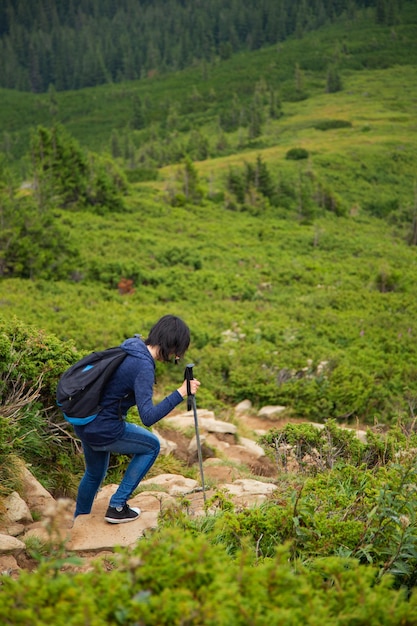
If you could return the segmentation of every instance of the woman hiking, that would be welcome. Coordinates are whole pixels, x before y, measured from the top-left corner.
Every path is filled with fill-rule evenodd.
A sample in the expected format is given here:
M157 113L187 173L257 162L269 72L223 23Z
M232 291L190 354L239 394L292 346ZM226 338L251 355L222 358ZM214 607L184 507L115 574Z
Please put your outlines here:
M79 486L74 517L91 512L94 499L107 472L111 453L132 455L131 460L117 489L110 499L105 518L107 522L116 524L133 521L139 517L140 509L130 507L127 502L143 478L155 462L160 450L159 440L152 432L138 425L126 421L126 415L129 409L136 404L141 422L149 428L168 414L187 397L187 381L157 404L153 405L153 389L155 381L155 361L168 362L174 359L176 363L183 357L190 344L190 330L181 318L171 315L165 315L152 327L147 338L143 340L138 337L128 339L120 345L128 354L107 383L101 399L101 409L94 420L83 426L73 426L77 435L81 440L85 459L85 472ZM193 395L197 392L200 382L193 378L190 382L190 390Z

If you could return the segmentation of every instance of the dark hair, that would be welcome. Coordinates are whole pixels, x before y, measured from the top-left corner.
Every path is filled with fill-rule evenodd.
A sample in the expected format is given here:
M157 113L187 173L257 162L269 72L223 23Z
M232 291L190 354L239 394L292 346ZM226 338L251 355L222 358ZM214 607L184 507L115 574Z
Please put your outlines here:
M159 358L164 361L169 361L171 356L183 357L190 344L190 330L183 320L173 315L165 315L151 328L149 335L144 341L146 345L158 346L159 352Z

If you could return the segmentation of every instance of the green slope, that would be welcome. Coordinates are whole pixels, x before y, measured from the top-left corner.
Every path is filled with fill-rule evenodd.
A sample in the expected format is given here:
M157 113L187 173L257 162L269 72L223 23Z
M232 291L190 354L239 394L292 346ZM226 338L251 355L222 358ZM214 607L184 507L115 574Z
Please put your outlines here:
M150 144L162 151L168 143L189 141L194 129L209 139L210 157L195 164L199 202L187 200L183 185L184 167L175 162L158 169L158 180L132 185L125 213L101 215L80 211L55 211L55 218L66 230L79 255L69 281L2 279L0 283L0 314L17 316L88 349L114 344L133 332L145 332L157 317L170 310L185 317L193 329L192 357L204 382L200 400L208 406L228 405L248 397L256 403L286 404L293 414L321 421L327 417L384 421L409 416L417 396L417 354L412 337L417 333L414 288L416 269L416 247L408 245L417 209L415 199L417 148L415 113L417 97L415 34L416 22L411 2L405 5L409 19L394 29L376 28L369 16L350 24L341 23L273 49L239 55L204 72L201 67L179 74L130 84L59 94L57 117L84 146L100 151L109 146L112 128L122 137L131 117L131 96L137 92L147 104L151 126L139 131L126 131L134 144L137 158ZM227 134L228 148L216 151L219 112L232 105L236 92L242 104L252 99L255 85L262 89L262 79L280 92L283 114L279 119L265 117L260 137L249 139L247 126ZM20 151L32 124L48 124L49 98L6 92L1 116ZM255 188L250 189L243 203L237 202L226 183L231 168L239 175L260 156L267 165L274 186L279 190L279 202L272 204ZM343 91L325 94L326 68L336 57L343 81ZM295 64L302 68L306 99L295 99ZM171 104L177 107L178 125L168 133L163 120ZM292 147L307 150L309 159L293 161L285 157ZM121 296L117 286L122 277L133 280L134 292ZM332 126L335 120L347 122L345 127L322 130L324 121ZM160 381L161 394L168 379L179 375L173 371ZM145 164L154 168L158 164L149 157Z

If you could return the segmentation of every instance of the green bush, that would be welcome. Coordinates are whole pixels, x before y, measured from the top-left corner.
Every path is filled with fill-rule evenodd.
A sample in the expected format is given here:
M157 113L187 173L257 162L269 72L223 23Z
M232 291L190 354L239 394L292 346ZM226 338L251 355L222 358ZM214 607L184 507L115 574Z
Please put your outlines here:
M313 127L318 130L326 131L328 130L342 128L351 128L353 124L349 121L338 119L329 119L327 120L321 120L315 123Z
M165 530L139 542L130 554L122 550L115 558L115 566L109 571L98 561L93 571L81 574L61 573L56 571L53 561L46 561L35 573L22 572L18 581L4 576L0 598L0 609L4 626L28 624L39 626L49 620L58 626L90 623L95 625L143 623L152 626L172 626L186 623L197 626L212 624L218 626L234 624L243 626L252 623L262 626L273 623L340 626L346 623L366 624L372 626L411 626L414 622L417 601L414 592L408 598L404 590L396 590L390 577L377 584L377 568L360 565L353 559L330 557L319 558L308 566L299 562L292 564L286 547L279 548L273 557L256 562L246 549L239 551L238 559L229 557L221 545L212 545L206 537L176 529Z
M350 463L359 466L365 454L365 446L359 441L354 430L343 429L337 426L335 420L327 420L323 426L309 423L295 424L290 422L281 429L270 429L267 434L260 437L260 442L269 454L274 457L278 465L287 469L291 460L295 460L300 470L314 473L332 468L339 463Z
M50 130L41 126L32 132L31 153L33 176L39 202L43 206L57 206L64 209L89 207L100 213L107 210L116 211L124 209L123 195L127 190L127 184L124 175L118 168L114 162L105 155L95 155L84 150L62 125L56 125Z
M145 167L140 167L133 169L125 169L125 174L127 179L129 183L136 183L145 181L149 181L158 180L159 173L157 168Z
M309 157L309 153L306 149L302 148L292 148L286 152L286 157L284 157L288 160L299 160L306 159Z
M14 193L4 192L0 190L0 202L2 206L2 229L0 233L0 277L20 277L30 279L36 278L50 280L69 279L71 272L76 271L79 261L78 242L57 211L53 213L44 208L41 212L32 191L25 193L18 191Z
M62 343L55 337L15 320L7 321L0 318L0 457L7 461L9 477L14 457L18 457L32 467L34 473L54 495L74 495L78 476L82 468L81 459L75 453L71 431L65 423L60 412L56 406L55 391L58 378L65 369L77 359L77 353L72 343Z

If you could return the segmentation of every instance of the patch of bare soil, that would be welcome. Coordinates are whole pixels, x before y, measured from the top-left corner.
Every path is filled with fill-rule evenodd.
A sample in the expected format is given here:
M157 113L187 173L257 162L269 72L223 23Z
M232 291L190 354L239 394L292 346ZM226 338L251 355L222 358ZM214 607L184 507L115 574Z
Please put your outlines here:
M236 438L233 434L223 433L216 433L215 437L220 442L228 444L230 452L227 456L236 465L242 465L246 467L249 472L255 476L266 477L274 477L276 474L276 465L267 457L261 457L256 459L243 447L238 445ZM173 454L177 458L188 465L192 465L198 462L197 452L191 455L188 448L190 441L182 432L171 429L165 429L160 427L158 431L164 438L175 443L177 447ZM208 474L213 478L226 481L239 479L238 470L220 466L221 459L212 448L203 442L202 447L202 452L203 460L212 459L216 459L220 462L207 469Z
M285 427L287 423L291 422L295 423L299 423L304 420L293 418L269 418L260 416L252 415L242 415L240 418L247 428L251 429L255 432L260 431L267 431L273 429L280 429Z
M190 441L182 432L172 429L165 429L158 424L158 432L163 438L176 444L177 447L172 455L188 465L189 454L188 449Z

